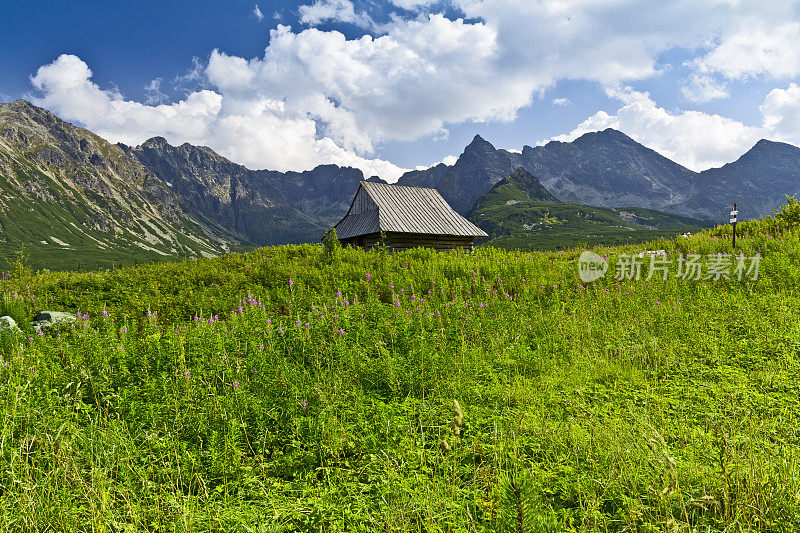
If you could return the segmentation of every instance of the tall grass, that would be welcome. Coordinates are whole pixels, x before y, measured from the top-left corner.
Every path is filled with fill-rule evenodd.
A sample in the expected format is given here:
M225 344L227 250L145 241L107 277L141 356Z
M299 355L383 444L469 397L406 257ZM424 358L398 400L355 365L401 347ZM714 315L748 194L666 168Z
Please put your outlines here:
M418 250L394 254L308 245L279 247L220 258L80 274L60 272L0 282L0 290L26 318L45 307L79 312L84 319L46 336L4 337L0 342L0 523L5 530L295 531L553 531L786 531L800 524L798 457L800 410L798 295L800 245L796 231L771 232L751 231L736 242L742 251L763 255L759 280L615 280L611 275L590 285L579 282L575 262L580 250L526 254L481 247L475 254ZM724 233L712 232L683 239L657 241L646 247L670 252L735 253ZM610 259L643 247L596 248Z

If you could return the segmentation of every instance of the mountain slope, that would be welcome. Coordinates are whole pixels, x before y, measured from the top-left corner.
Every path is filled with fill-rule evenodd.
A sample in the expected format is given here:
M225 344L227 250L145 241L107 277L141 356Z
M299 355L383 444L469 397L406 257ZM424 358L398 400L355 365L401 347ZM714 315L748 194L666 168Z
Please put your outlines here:
M619 131L608 129L600 132L588 133L569 143L554 141L538 147L525 146L521 154L495 148L488 142L478 136L470 143L452 167L441 165L422 171L409 172L401 177L399 183L407 185L436 187L458 212L462 213L471 211L477 200L499 181L521 166L539 178L545 187L561 200L603 206L639 206L653 208L662 208L682 202L692 191L695 173L645 147Z
M202 213L230 231L243 235L251 242L258 245L272 245L288 243L318 242L324 233L343 217L364 176L359 169L325 164L304 172L255 171L229 161L209 148L184 144L177 147L169 145L164 138L153 138L134 148L119 146L176 191L185 209Z
M635 141L623 133L611 128L603 131L587 133L570 143L552 141L543 146L532 147L526 146L522 152L522 162L526 169L536 175L549 190L562 200L608 207L633 206L659 209L682 202L690 193L696 177L695 173Z
M520 165L518 156L504 150L498 150L477 134L473 140L465 149L453 166L448 166L441 164L422 171L412 171L403 175L397 183L401 185L436 188L453 208L463 215L470 211L478 197L490 190L493 185L516 170Z
M533 175L521 168L499 182L486 194L479 198L468 218L490 234L487 244L512 248L533 249L573 246L580 244L617 244L641 241L663 236L671 237L680 232L695 231L708 225L702 221L642 208L606 208L561 202L549 193Z
M522 167L520 167L511 174L498 182L492 188L487 194L478 199L476 207L488 204L500 204L505 202L505 205L512 205L524 201L538 201L559 203L560 201L547 190L536 177Z
M213 256L239 248L245 242L210 221L182 210L175 192L124 151L83 128L78 128L27 102L20 100L0 106L0 256L7 257L24 245L38 266L57 268L83 266L89 267L110 265L113 261L154 260L184 256Z
M786 203L786 195L793 195L800 192L800 148L784 143L762 140L737 160L721 167L707 170L700 173L693 192L685 204L675 207L707 218L726 219L735 201L737 202L741 218L754 218L768 214L779 206Z
M25 101L0 104L0 258L26 244L41 266L107 265L119 258L126 261L219 254L248 242L261 245L316 241L344 215L364 175L358 169L326 165L304 172L255 171L229 161L205 146L173 146L157 136L136 147L110 144L85 129L75 127ZM452 167L443 164L402 175L399 184L435 188L462 214L493 211L489 222L528 239L538 219L602 222L619 231L663 231L667 226L681 231L698 222L689 220L666 222L657 214L621 207L629 205L724 221L733 201L738 201L742 218L764 215L782 203L786 194L800 193L800 148L762 140L736 162L697 174L675 163L616 130L588 133L570 143L552 142L536 147L526 146L521 153L498 149L476 135ZM553 205L558 200L615 209L571 212L562 204L556 217ZM522 202L542 202L537 212L522 213ZM583 225L573 228L579 235L598 235ZM514 202L505 208L492 204L495 197ZM527 171L509 179L520 167ZM500 215L515 219L502 222Z

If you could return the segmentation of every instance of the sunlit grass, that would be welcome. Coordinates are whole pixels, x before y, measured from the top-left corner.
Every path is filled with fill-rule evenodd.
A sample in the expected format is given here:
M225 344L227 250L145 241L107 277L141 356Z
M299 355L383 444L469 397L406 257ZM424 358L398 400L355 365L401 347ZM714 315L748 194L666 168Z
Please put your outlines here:
M759 279L619 281L610 276L588 285L577 279L577 250L531 254L482 248L473 253L325 251L317 246L287 246L220 258L89 273L26 274L22 269L0 283L3 298L18 316L53 308L81 313L74 325L40 337L29 333L1 339L0 522L6 530L194 530L247 531L300 530L495 531L517 507L508 493L518 486L531 529L660 531L789 530L800 521L798 465L800 409L799 241L796 231L770 222L744 232L736 248L763 256ZM677 253L735 253L722 229L699 235L650 243L645 248ZM595 248L610 259L644 247ZM462 424L454 434L454 399L460 404Z

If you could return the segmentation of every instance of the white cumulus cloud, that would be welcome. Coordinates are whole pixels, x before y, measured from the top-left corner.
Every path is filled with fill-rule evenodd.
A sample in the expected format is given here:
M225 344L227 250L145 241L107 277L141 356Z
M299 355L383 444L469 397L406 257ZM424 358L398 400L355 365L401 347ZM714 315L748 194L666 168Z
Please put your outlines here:
M773 89L766 97L760 108L764 121L764 128L777 138L800 145L800 85L792 82L787 89Z
M187 96L172 104L141 103L126 99L117 91L102 89L92 82L90 69L79 57L66 55L40 69L33 78L37 102L114 140L137 143L152 135L162 135L173 142L205 144L240 163L259 168L306 169L320 163L351 164L392 181L403 169L371 157L384 141L446 138L449 125L473 122L514 121L519 111L559 80L587 80L606 87L625 86L660 74L659 57L676 48L692 51L688 77L681 88L690 101L699 102L728 97L730 82L757 77L790 78L800 73L797 0L770 0L769 9L755 0L680 0L644 3L639 0L392 0L390 5L413 11L404 18L392 12L378 24L352 0L312 0L297 8L303 32L281 24L271 31L263 56L248 59L215 50L180 80ZM616 95L625 104L615 114L597 113L578 127L576 132L606 124L620 127L695 169L723 161L761 130L792 139L793 86L772 92L762 107L765 125L747 126L726 117L691 111L667 111L643 94L624 90ZM351 39L336 31L324 31L314 26L333 21L353 23L377 34ZM434 11L445 4L466 16L454 20ZM568 103L556 98L554 105Z
M319 164L331 163L359 168L368 176L377 175L396 180L404 170L386 161L365 158L343 148L328 137L318 137L315 119L287 108L284 102L262 96L227 100L222 94L211 90L195 91L183 100L169 105L148 105L125 99L118 91L104 90L91 81L92 73L86 63L74 55L63 55L50 64L40 67L30 81L42 95L33 99L36 104L49 109L65 119L79 122L110 141L136 145L153 136L163 136L173 144L189 143L209 146L228 158L252 168L266 168L280 170L307 170ZM233 64L231 79L238 73L238 84L247 84L248 76Z
M618 99L624 104L613 114L600 111L589 117L568 134L556 136L551 140L570 141L588 132L612 128L622 131L638 142L695 171L700 171L735 160L762 138L800 144L800 86L793 83L786 89L776 89L770 92L760 108L763 120L758 126L751 126L727 117L692 110L670 111L658 106L647 93L638 92L629 88L609 90L609 95Z
M348 22L364 28L369 28L375 25L373 21L365 12L357 12L353 3L351 0L315 0L312 4L300 6L299 11L301 23L313 25L328 21Z

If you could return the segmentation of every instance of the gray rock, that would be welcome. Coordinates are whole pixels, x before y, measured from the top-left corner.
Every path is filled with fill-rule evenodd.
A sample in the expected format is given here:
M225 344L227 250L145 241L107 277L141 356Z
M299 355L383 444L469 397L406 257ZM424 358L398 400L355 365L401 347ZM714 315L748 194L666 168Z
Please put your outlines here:
M0 319L0 334L4 333L7 331L11 333L21 333L21 329L17 325L13 318L9 316L2 316Z
M62 324L67 324L76 321L76 315L72 313L57 311L41 311L34 316L31 324L37 333Z

